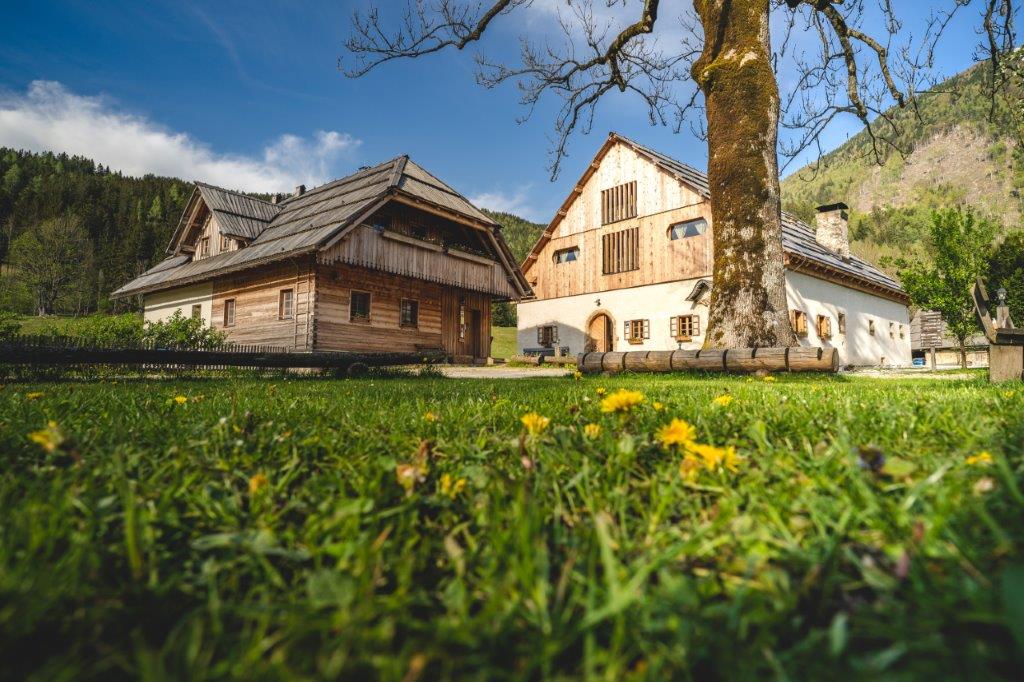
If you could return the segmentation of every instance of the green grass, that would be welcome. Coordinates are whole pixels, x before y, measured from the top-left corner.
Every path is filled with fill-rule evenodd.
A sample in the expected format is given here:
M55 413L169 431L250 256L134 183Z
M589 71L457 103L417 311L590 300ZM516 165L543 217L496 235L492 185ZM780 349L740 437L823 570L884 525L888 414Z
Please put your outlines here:
M3 677L296 678L411 679L602 678L992 678L1018 675L1024 615L1022 459L1024 391L969 381L780 377L777 382L720 377L626 376L611 378L463 381L431 379L157 381L7 385L0 392L0 649ZM680 475L681 453L662 450L653 434L674 416L690 421L700 442L735 447L742 458L735 472L705 470L689 482ZM647 402L626 416L602 414L598 388L643 390ZM552 420L542 434L526 437L519 417L534 410ZM993 455L990 466L970 466L965 459L985 449ZM603 428L593 440L581 432L591 422ZM712 400L726 392L734 398L725 408Z
M492 327L491 331L493 339L491 353L492 357L507 359L517 354L517 329L514 327Z

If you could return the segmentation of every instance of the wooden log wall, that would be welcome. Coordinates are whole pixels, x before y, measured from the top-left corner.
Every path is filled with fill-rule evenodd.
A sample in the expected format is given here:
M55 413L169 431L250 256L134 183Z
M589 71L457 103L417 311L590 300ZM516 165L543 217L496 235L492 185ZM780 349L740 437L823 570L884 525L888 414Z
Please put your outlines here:
M478 311L478 326L475 331L478 342L475 357L487 357L490 353L490 295L457 289L439 284L340 263L319 265L317 269L317 284L314 349L377 352L387 351L412 352L428 348L443 348L449 356L471 356L474 330L470 328L474 310ZM352 290L368 292L371 298L369 321L352 321L350 307ZM417 300L419 309L418 322L416 328L400 326L401 299ZM459 305L465 305L467 330L464 337L460 336Z
M294 350L312 350L312 316L316 286L314 265L311 256L300 260L286 261L215 281L212 308L212 323L215 328L226 333L229 342L241 344L278 346ZM279 319L280 292L286 289L293 290L293 318ZM235 299L235 322L233 326L224 326L224 303L230 299Z
M794 347L788 348L724 349L587 353L578 355L577 365L580 372L589 373L634 371L639 372L708 371L747 373L759 371L778 372L837 372L839 365L839 353L835 348Z

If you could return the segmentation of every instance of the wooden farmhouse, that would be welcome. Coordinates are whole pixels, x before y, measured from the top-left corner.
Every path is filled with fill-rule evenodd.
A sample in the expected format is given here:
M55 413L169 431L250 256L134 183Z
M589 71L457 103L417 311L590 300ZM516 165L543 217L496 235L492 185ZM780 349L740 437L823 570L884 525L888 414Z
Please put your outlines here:
M706 331L713 259L712 223L707 176L698 170L612 132L521 266L535 296L518 304L518 346L525 353L701 349ZM912 362L907 295L897 282L867 262L850 254L846 205L821 206L815 228L784 214L782 239L785 254L787 294L791 321L803 345L837 348L843 365L908 365Z
M168 258L113 293L117 296L143 295L146 321L165 320L179 310L225 332L232 342L308 351L413 352L442 349L449 357L467 360L490 356L490 314L492 300L519 299L531 293L501 234L500 227L455 190L404 156L312 189L299 186L291 196L266 201L198 182L169 246Z

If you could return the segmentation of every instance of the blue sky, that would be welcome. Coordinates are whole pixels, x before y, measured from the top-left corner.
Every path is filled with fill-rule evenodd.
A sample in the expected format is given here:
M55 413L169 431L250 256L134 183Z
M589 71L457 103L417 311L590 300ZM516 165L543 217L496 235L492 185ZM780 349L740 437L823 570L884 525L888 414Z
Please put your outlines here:
M546 223L610 130L620 132L702 168L707 150L685 127L681 133L649 125L643 107L633 96L615 94L601 104L591 135L575 135L562 175L552 184L546 168L557 100L547 99L526 123L516 123L524 113L513 85L487 90L475 85L473 53L446 53L389 64L360 80L348 80L337 70L353 9L368 6L368 0L235 2L72 0L8 4L0 30L0 145L80 153L131 173L158 172L254 191L288 191L295 182L317 182L405 152L483 206L515 212ZM537 0L534 7L504 18L481 47L491 56L514 58L517 38L544 35L561 0ZM948 75L973 62L975 11L969 11L948 35L937 67ZM659 25L669 41L689 0L669 0ZM902 11L907 30L919 31L930 3L915 1ZM848 120L830 128L825 144L834 146L860 127Z

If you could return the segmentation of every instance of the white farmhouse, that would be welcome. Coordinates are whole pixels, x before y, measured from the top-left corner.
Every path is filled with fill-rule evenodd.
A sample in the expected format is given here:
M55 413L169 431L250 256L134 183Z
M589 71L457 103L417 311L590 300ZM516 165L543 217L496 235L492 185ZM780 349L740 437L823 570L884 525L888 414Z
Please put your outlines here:
M713 259L712 223L707 175L693 168L612 132L521 267L535 295L518 304L518 346L527 353L557 349L569 355L587 351L699 349L704 344ZM820 207L816 229L784 214L783 227L787 292L791 320L803 345L837 347L842 365L909 365L912 359L907 296L899 284L872 265L850 254L845 204Z

